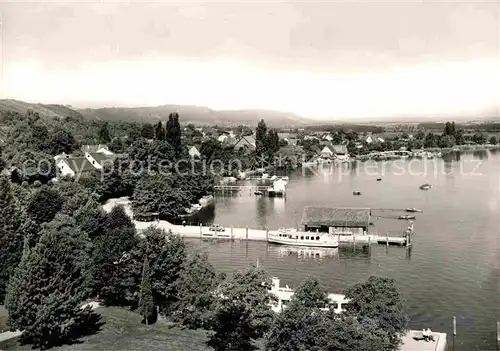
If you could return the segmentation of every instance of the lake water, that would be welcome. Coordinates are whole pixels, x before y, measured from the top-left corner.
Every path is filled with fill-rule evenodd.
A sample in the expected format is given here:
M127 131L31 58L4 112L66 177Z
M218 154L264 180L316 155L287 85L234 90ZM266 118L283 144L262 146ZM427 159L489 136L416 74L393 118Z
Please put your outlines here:
M297 286L302 280L311 275L320 278L330 292L340 292L348 286L372 275L386 276L395 279L407 304L412 330L429 327L433 330L448 333L450 350L452 349L452 316L457 318L456 350L496 350L496 324L500 317L500 153L490 152L448 155L445 159L423 160L360 164L349 171L349 166L322 165L315 169L301 169L288 174L290 178L286 199L259 197L247 192L231 196L217 197L214 208L203 214L202 220L228 225L271 228L296 226L300 222L304 206L359 207L371 207L375 218L374 231L399 235L406 226L405 221L392 220L403 212L375 210L380 209L403 209L409 207L421 208L424 212L417 214L413 246L409 248L377 246L342 247L320 258L302 256L263 242L210 242L190 241L194 245L207 251L212 262L220 270L230 271L243 268L258 260L272 275L281 278L281 285ZM418 186L426 182L434 186L429 191L421 191ZM362 191L362 196L352 196L354 190ZM375 181L379 174L384 178L381 182Z

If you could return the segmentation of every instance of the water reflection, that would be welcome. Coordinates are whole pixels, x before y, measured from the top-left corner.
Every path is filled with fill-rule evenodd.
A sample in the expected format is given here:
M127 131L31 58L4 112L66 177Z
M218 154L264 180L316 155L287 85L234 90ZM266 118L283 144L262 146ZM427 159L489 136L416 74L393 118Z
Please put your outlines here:
M477 151L473 151L472 154L473 157L480 160L484 160L488 159L488 151L486 150L475 150Z
M335 258L339 257L339 248L314 248L302 247L284 246L268 245L267 249L269 253L275 254L280 258L284 257L293 256L297 257L299 259L314 259Z

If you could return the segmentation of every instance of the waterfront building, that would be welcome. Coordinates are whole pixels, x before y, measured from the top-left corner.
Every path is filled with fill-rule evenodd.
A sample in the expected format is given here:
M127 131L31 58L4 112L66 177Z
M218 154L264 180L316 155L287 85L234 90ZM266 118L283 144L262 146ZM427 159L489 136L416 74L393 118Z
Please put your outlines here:
M280 279L276 277L273 277L271 286L268 291L273 294L277 297L277 302L272 304L272 310L277 313L278 313L285 309L290 302L294 294L294 290L288 287L280 287ZM343 294L339 294L329 293L328 297L331 303L323 309L333 309L335 313L341 313L343 310L342 306L348 303L348 301Z
M304 208L300 230L302 231L325 232L336 235L367 235L369 225L371 217L371 210L367 208L342 208L314 207L308 206Z

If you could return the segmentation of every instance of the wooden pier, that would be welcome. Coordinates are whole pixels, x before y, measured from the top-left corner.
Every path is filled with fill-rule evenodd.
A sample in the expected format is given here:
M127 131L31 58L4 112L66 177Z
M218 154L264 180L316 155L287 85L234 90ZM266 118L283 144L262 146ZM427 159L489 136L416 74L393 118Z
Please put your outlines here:
M165 221L144 222L134 221L137 231L140 232L152 225L185 237L205 239L232 240L267 241L269 233L269 229L255 229L244 227L223 226L224 231L215 231L210 229L210 226L180 225L175 225ZM345 245L368 244L378 244L390 246L407 246L411 245L411 236L393 236L377 234L369 234L365 235L338 235L339 244Z
M262 195L282 197L286 195L286 190L278 191L272 190L272 185L218 185L214 187L215 192L224 194L225 193L231 193L236 192L252 194L257 191L261 192Z

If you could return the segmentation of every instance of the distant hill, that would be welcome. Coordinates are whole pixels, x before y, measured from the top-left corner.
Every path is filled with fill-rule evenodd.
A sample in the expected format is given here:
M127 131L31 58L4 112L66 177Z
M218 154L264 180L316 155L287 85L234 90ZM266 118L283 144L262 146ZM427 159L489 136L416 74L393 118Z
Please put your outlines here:
M7 111L16 112L21 114L25 114L28 110L32 110L38 113L42 116L51 118L52 117L56 117L60 118L67 117L79 117L83 116L73 108L62 105L50 104L29 103L22 101L10 99L0 99L0 111Z
M192 123L198 125L202 124L227 126L244 125L256 125L261 119L265 120L267 125L277 127L307 125L315 122L291 113L268 110L213 110L207 107L192 106L186 105L162 105L164 106L122 108L118 107L93 109L84 109L79 111L85 118L108 120L118 120L141 121L154 123L160 120L167 120L170 113L175 112L179 114L182 123Z
M215 125L225 126L248 125L255 126L261 119L265 120L267 125L274 127L290 127L315 124L315 121L291 113L268 110L223 110L219 111L204 107L184 105L166 105L150 107L116 107L77 109L69 106L50 104L31 103L10 99L0 99L0 111L11 111L24 114L30 109L46 117L64 117L68 116L81 117L88 119L111 121L130 121L155 123L160 120L167 120L170 113L175 112L179 113L182 124L192 123L198 125Z

